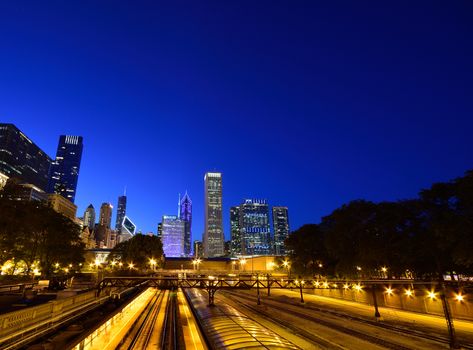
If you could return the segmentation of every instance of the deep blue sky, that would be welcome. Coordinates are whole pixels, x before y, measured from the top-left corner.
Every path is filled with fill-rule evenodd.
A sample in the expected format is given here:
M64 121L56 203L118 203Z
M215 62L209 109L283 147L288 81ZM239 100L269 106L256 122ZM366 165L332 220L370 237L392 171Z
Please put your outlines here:
M80 216L90 202L97 208L106 200L114 203L127 185L129 215L143 231L154 231L162 215L177 213L177 194L188 190L194 205L193 239L200 238L203 230L203 175L208 170L223 171L225 234L229 237L229 207L246 198L267 198L271 205L288 205L292 228L319 220L344 202L360 198L378 201L414 197L420 188L461 175L473 165L473 1L216 1L212 2L196 1L15 1L0 2L0 121L14 123L52 157L60 134L83 135L85 145L76 201Z

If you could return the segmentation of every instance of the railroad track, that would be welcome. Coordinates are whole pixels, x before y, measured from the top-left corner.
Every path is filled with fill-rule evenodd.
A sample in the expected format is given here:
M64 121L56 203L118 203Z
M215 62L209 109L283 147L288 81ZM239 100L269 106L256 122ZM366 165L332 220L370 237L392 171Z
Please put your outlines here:
M405 346L399 343L377 337L356 329L341 325L335 321L326 318L316 317L313 312L319 309L305 306L303 307L276 300L271 300L265 299L265 304L270 305L271 309L299 317L302 319L316 323L331 329L356 338L388 349L398 350L405 350L412 349L412 347ZM306 331L305 329L294 324L277 319L272 315L259 308L249 305L248 300L255 304L256 298L249 295L243 296L234 292L226 292L227 297L241 306L263 315L275 322L312 341L327 348L328 345L324 345L319 337ZM391 327L386 330L394 331L404 336L407 334L412 337L420 338L420 340L428 339L446 345L448 344L448 340L440 337L430 336L413 332L409 332L404 329L398 329ZM366 324L365 320L360 319L335 312L331 316L341 317L350 321L358 322ZM329 348L340 348L340 346L332 343ZM380 323L370 324L372 326L380 326ZM330 314L330 312L322 312L326 314ZM471 347L463 347L467 350Z
M161 349L172 350L177 350L182 343L180 339L180 334L178 326L179 320L178 314L177 299L177 292L172 290L169 294L169 300L167 304L166 315L164 320L163 329L163 334L161 340Z
M148 304L145 309L136 322L134 326L123 340L118 349L122 350L145 349L149 348L157 322L158 317L162 309L163 305L168 297L168 292L164 291L158 290Z
M398 326L381 322L371 320L346 314L332 309L314 306L312 305L304 305L304 309L307 309L348 320L365 324L398 333L403 336L407 335L416 338L426 339L449 346L449 340L446 336L441 336L402 326ZM465 344L461 344L463 349L468 350L473 350L473 345L470 345L468 341L465 341ZM287 305L287 303L275 299L271 299L271 302L275 302L280 304ZM292 305L301 308L301 304L290 304Z

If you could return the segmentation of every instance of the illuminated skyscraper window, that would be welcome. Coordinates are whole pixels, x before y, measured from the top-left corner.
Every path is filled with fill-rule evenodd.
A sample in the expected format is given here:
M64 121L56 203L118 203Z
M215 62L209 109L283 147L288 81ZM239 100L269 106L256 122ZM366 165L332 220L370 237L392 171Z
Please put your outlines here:
M166 257L184 257L184 244L185 226L185 222L178 217L174 216L164 215L162 221L162 234L161 239L163 246L163 250Z
M205 228L203 240L204 254L207 257L216 257L224 255L224 235L222 223L222 173L206 173L204 178L205 186Z
M272 253L271 250L269 208L266 200L256 199L247 199L238 207L240 208L239 217L239 223L241 232L242 250L242 255L268 255Z
M288 237L289 233L289 228L288 207L273 207L272 211L273 213L273 218L274 240L274 255L285 255L286 253L284 244L284 240Z
M237 256L242 254L242 247L240 223L240 206L230 207L230 218L231 240L231 256Z
M48 193L57 193L68 199L74 204L80 167L83 145L83 138L80 136L61 135L59 141L56 157L51 166L49 174Z
M45 153L13 124L0 123L0 173L9 178L18 178L20 182L32 184L44 191L47 191L48 179L48 174L51 162L50 157Z
M116 217L115 230L119 234L122 230L122 224L124 219L126 215L127 197L124 195L118 197L117 213Z

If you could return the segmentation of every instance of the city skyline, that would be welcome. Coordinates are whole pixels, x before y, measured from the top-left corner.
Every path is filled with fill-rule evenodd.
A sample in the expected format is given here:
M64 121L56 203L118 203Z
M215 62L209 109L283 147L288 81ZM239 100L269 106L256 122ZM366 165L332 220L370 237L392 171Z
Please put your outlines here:
M84 4L80 11L71 3L49 5L36 3L24 7L12 2L2 4L0 29L8 33L0 41L8 55L0 56L0 121L13 123L51 158L55 155L58 135L81 135L85 139L76 199L80 216L91 202L97 210L103 202L114 203L126 184L128 191L127 211L142 232L155 231L162 214L175 212L176 193L187 188L193 199L193 240L201 238L203 232L204 202L202 175L215 170L224 175L223 222L226 240L230 238L229 209L244 198L267 198L271 204L289 207L292 231L305 223L316 222L344 203L360 198L377 201L411 198L431 183L450 180L471 168L473 141L468 133L473 127L471 97L473 49L469 42L473 24L466 15L472 6L459 2L446 7L438 5L373 3L367 6L348 2L343 6L323 4L255 6L211 3L200 5L147 4L140 8L118 6L113 12L103 4Z

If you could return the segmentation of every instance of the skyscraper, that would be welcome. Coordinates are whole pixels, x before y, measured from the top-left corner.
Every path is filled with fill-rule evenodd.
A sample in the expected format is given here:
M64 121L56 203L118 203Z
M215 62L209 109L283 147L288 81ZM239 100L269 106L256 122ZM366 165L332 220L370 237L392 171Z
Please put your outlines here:
M109 235L111 230L110 228L112 216L112 212L113 206L109 203L104 203L101 205L99 221L96 231L95 237L97 242L97 247L101 248L105 246Z
M48 183L48 172L50 167L51 161L50 157L44 152L13 124L0 123L0 172L10 178L18 178L20 182L33 184L42 190L46 192Z
M112 227L111 226L112 213L113 207L111 203L105 203L102 203L100 211L99 224L104 226L108 228Z
M192 215L192 202L186 190L184 197L180 200L179 211L179 218L184 221L185 226L184 229L184 252L185 256L190 256L191 252L191 237Z
M135 235L136 231L136 226L126 215L123 220L121 228L121 232L117 232L118 235L117 240L120 243L132 238Z
M242 254L242 243L241 239L240 220L240 206L230 207L230 218L231 240L231 256L237 256Z
M90 232L95 229L95 225L96 213L94 208L92 204L90 204L87 208L84 214L84 226L86 226L88 227Z
M171 215L164 215L162 219L162 234L161 239L164 253L166 257L184 257L184 240L185 222L177 216Z
M269 208L266 200L262 199L246 199L240 206L239 225L240 225L242 245L242 255L267 255L271 254L270 229Z
M83 138L80 136L61 135L59 141L55 160L52 162L49 174L48 193L57 193L68 199L74 203L80 167L83 147Z
M119 234L121 234L123 221L126 215L126 211L127 199L126 195L124 195L118 197L117 211L115 227L115 231Z
M273 219L274 239L274 255L285 255L286 253L284 241L288 236L290 231L289 230L288 207L273 207L272 210Z
M205 228L203 240L204 252L204 257L216 257L224 255L224 236L222 222L222 174L210 172L205 174L204 180L205 184Z

